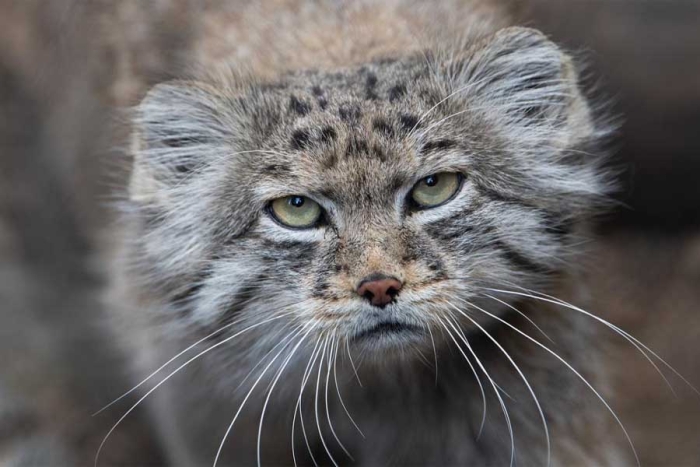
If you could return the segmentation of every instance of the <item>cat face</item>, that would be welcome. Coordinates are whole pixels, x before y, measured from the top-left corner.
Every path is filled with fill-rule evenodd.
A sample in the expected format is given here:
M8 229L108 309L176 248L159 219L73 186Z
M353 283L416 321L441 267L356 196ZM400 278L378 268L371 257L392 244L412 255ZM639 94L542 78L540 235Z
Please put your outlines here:
M165 308L211 330L236 321L250 324L274 317L312 335L333 335L361 347L384 349L431 343L432 329L455 323L470 329L469 307L482 302L487 286L534 286L550 280L565 268L573 227L593 213L607 187L596 158L582 151L598 137L577 87L576 76L567 57L540 33L512 27L447 59L422 56L378 62L335 72L298 72L266 84L232 79L226 83L179 82L160 85L150 92L137 111L131 199L138 220L133 252L142 287L159 291Z

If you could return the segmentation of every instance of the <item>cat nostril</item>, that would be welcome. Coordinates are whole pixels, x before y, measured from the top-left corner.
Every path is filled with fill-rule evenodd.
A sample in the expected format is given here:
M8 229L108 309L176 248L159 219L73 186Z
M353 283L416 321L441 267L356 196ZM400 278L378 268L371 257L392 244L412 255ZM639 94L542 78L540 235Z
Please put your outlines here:
M381 274L372 274L361 281L356 290L357 294L370 302L374 306L383 307L393 301L398 294L402 287L402 283L398 279Z

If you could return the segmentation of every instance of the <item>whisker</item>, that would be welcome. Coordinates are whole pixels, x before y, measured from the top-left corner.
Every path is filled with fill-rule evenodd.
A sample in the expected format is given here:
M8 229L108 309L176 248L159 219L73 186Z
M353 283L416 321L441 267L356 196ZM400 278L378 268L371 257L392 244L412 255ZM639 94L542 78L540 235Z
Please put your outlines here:
M320 377L326 355L326 350L330 336L327 336L324 341L322 350L320 354L321 356L317 373L314 403L314 412L316 420L316 425L318 430L321 443L329 458L335 467L339 467L331 453L325 441L322 431L318 411L319 389L321 381Z
M100 454L108 438L116 429L123 420L151 394L172 377L195 360L244 333L263 325L291 314L291 311L262 321L250 326L215 344L200 352L175 369L159 382L127 410L111 428L102 441L96 453L94 465L97 467Z
M505 403L502 398L498 389L498 386L488 373L469 343L461 329L452 317L451 321L448 317L447 322L464 343L476 361L478 365L489 381L499 402L506 421L511 443L510 466L512 467L515 462L515 447L514 434L510 417ZM458 348L466 359L466 356L458 345ZM449 330L447 330L451 337L452 336Z
M335 384L338 398L346 414L354 426L363 438L365 438L365 436L358 426L346 407L342 398L337 379L336 362L337 359L334 360L333 371ZM337 341L336 346L336 358L337 356L338 347L339 343Z
M438 361L437 352L433 335L429 325L427 327L426 325L430 337L432 346L434 353L435 384L437 388L438 380Z
M357 380L360 387L364 387L363 386L358 374L357 369L352 358L352 357L349 345L349 339L346 339L346 344L347 354L349 358L352 367Z
M512 305L508 303L490 295L485 294L485 296L494 300L509 308L517 313L529 322L533 326L548 340L553 344L555 343L534 321L524 313Z
M227 428L220 443L213 463L213 467L216 467L226 441L234 425L248 400L259 383L272 365L279 357L293 339L303 332L304 328L302 326L294 335L289 335L281 342L285 342L283 346L280 350L271 360L263 370L251 387L239 406L234 417Z
M521 370L512 358L496 339L471 317L450 302L446 303L467 319L473 324L496 345L514 368L527 387L536 405L543 424L546 438L547 448L547 465L549 466L551 462L551 444L547 421L538 399L534 391L529 382ZM478 308L470 302L464 301L466 305Z
M263 423L266 410L268 404L272 393L280 377L288 364L298 349L304 341L313 330L311 325L308 330L301 338L284 361L281 367L278 371L270 387L262 409L258 430L257 447L257 462L259 467L261 466L261 439Z
M144 384L151 379L171 363L195 347L217 335L229 328L241 322L241 320L237 320L222 327L202 338L189 346L174 356L166 362L135 386L96 412L91 415L94 416L98 415L129 395L135 391Z
M300 417L300 423L307 449L314 464L314 466L318 467L318 463L316 461L310 446L307 435L304 423L302 409L302 402L303 392L310 376L312 369L317 357L320 344L320 338L318 338L314 347L302 377L302 381L300 387L300 391L295 408L293 417L291 430L292 434L292 454L295 467L298 465L297 462L294 444L295 424L296 426L297 413Z
M677 397L677 395L671 384L663 373L649 356L646 352L648 352L678 377L699 396L700 392L685 378L676 370L662 358L652 350L636 338L617 326L589 312L574 305L552 296L533 291L529 291L543 296L536 295L529 293L523 293L498 289L487 289L488 290L500 293L523 296L565 307L583 314L603 324L610 329L614 331L630 343L644 356L660 375L666 383L673 394Z
M328 392L328 388L330 384L330 379L331 369L335 367L335 360L337 356L333 353L337 347L337 342L332 339L327 360L327 372L325 386L325 399L326 415L329 426L332 433L334 437L338 444L349 458L354 461L353 457L345 447L341 441L336 433L332 424L330 414L329 407ZM333 362L333 366L331 366L331 359ZM336 344L335 346L332 344Z
M470 367L477 381L481 393L483 410L482 411L482 417L479 430L477 436L477 441L481 437L485 425L487 408L486 407L486 400L485 391L477 372L473 365L453 335L442 320L436 316L436 318L447 333L450 338L454 343L458 350ZM495 392L496 390L495 384L488 374L479 362L479 365L492 385ZM466 337L462 337L467 346ZM506 414L507 422L509 425L509 418ZM471 351L470 347L467 348Z
M569 363L555 352L535 339L511 324L494 314L475 306L480 311L504 324L526 338L552 355L562 363L582 381L604 405L614 418L624 433L634 453L638 466L641 465L640 461L630 436L619 418L610 406L600 394L585 377L584 377Z

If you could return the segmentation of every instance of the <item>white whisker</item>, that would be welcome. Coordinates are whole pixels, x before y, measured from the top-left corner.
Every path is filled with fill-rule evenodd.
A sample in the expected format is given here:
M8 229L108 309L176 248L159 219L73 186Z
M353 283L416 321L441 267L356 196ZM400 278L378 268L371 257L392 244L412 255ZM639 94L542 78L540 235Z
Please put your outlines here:
M346 339L346 344L347 354L357 380L360 387L363 387L357 371L357 369L352 358L352 357L349 345L349 339Z
M487 408L486 405L486 400L485 391L477 372L467 355L464 352L453 335L442 320L438 316L436 318L452 340L460 353L467 362L473 373L477 381L480 391L482 399L482 417L479 430L477 436L477 440L481 437L485 425ZM487 378L490 382L494 390L497 391L495 384L488 374L477 359L479 365L484 372ZM507 415L507 411L505 411L507 422L510 425L509 417ZM463 337L464 342L469 345L466 341L466 337ZM501 408L504 408L503 404Z
M431 341L432 346L434 353L434 358L435 382L436 387L438 383L438 361L437 352L433 335L429 325L427 327Z
M316 382L314 404L314 412L318 431L321 443L329 458L335 467L339 467L328 447L323 436L318 412L319 398L319 389L321 382L321 373L325 358L326 358L326 349L330 338L328 335L324 340L322 349L320 353L321 357L319 363Z
M648 352L678 377L699 396L700 392L685 378L674 368L656 353L636 338L617 326L583 309L555 297L550 296L538 292L530 291L539 295L498 289L487 289L488 290L500 293L523 296L550 303L564 307L581 313L601 323L621 336L631 344L645 357L661 376L666 383L673 394L677 397L676 393L671 384L663 373L649 356L645 353Z
M329 352L327 362L327 372L325 386L325 401L326 415L327 419L331 432L338 444L349 458L354 461L353 457L345 447L339 438L335 431L331 421L329 406L328 392L328 388L330 384L330 377L331 371L335 366L335 360L337 356L334 355L334 351L337 347L337 342L335 346L333 344L333 339L331 339L331 345L329 348ZM331 366L331 361L333 362L333 366Z
M258 467L261 467L261 439L263 423L266 410L268 404L272 393L280 377L288 364L300 346L309 334L313 331L313 327L309 327L308 331L304 334L286 358L277 373L268 391L261 413L258 430L257 445L257 459Z
M529 322L533 326L548 340L553 344L555 343L534 321L524 313L512 305L508 303L490 295L485 294L485 296L494 300L509 308L517 313Z
M124 413L108 432L102 441L96 453L94 465L97 467L100 454L108 438L116 429L123 420L151 394L172 377L195 360L244 333L263 325L291 314L292 313L286 313L267 319L250 326L215 344L200 352L175 369L146 393Z
M283 339L280 343L284 342L284 344L278 353L274 356L263 370L255 381L239 406L232 420L226 430L218 447L213 464L213 467L217 466L220 457L227 438L232 430L234 425L248 400L259 383L272 365L279 357L294 338L303 332L303 327L292 335L288 335L287 338Z
M346 407L342 398L339 387L337 378L336 363L337 358L334 363L333 373L334 375L334 380L339 401L349 419L354 426L363 438L365 438L365 436L358 426ZM337 357L338 343L336 343L336 357Z
M547 421L538 399L534 391L526 377L512 358L504 348L500 344L497 340L472 318L450 302L447 302L450 306L467 319L473 324L496 345L514 368L528 389L536 405L543 424L546 438L547 448L547 465L549 466L551 462L551 444ZM465 301L466 305L480 309L472 304Z
M306 367L302 376L302 381L300 385L300 391L294 411L291 430L292 442L292 454L295 467L298 465L297 462L295 448L295 441L294 439L297 414L299 414L300 422L301 427L306 446L312 460L315 466L318 466L310 446L307 435L304 423L302 409L302 402L303 392L310 376L312 369L317 357L320 344L320 338L317 340Z
M582 381L604 405L614 418L624 433L634 453L638 466L641 465L640 461L631 439L620 419L610 406L600 394L585 377L584 377L569 363L555 352L527 334L496 315L489 312L478 307L475 307L480 311L504 324L526 338L552 355L562 363Z

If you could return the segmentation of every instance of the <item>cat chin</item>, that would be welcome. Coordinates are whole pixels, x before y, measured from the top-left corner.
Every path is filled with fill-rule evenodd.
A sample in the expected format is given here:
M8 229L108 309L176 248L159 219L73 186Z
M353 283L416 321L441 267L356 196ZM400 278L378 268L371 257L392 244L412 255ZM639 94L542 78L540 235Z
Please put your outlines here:
M373 356L384 359L391 355L398 356L404 356L414 353L417 347L420 349L426 345L430 345L430 338L428 333L425 329L415 325L403 322L391 320L387 320L375 324L355 334L351 339L351 346L371 358Z

